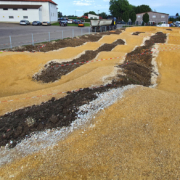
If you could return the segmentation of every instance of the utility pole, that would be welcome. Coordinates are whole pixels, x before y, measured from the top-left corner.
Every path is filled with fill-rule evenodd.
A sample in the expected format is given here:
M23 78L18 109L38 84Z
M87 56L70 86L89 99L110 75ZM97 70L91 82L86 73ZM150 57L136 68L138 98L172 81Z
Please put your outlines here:
M98 16L99 14L99 9L98 11Z
M76 15L76 10L75 12L75 17Z

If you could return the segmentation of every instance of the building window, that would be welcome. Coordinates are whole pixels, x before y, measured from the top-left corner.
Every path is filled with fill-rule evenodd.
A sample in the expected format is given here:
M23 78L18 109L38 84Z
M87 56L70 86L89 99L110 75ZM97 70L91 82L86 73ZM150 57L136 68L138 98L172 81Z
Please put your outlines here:
M161 18L165 18L164 14L163 16L162 14Z
M23 8L23 10L27 10L27 8Z
M138 15L138 19L139 18L142 16Z
M19 10L17 8L13 8L13 10Z
M8 10L8 8L3 8L3 10Z
M9 19L13 19L15 17L13 16L9 16Z
M28 19L28 16L23 16L24 19Z
M153 15L152 18L156 18L156 15Z

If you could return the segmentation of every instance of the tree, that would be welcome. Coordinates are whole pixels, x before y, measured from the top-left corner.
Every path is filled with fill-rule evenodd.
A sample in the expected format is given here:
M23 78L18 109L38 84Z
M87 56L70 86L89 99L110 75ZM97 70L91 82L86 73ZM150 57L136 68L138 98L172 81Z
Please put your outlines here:
M176 16L179 16L178 12L177 14L176 12Z
M111 14L112 14L112 16L119 18L117 19L122 18L123 13L125 12L129 12L130 10L130 6L128 0L110 0L110 5L109 9Z
M62 17L62 12L58 12L58 18Z
M89 12L84 13L84 16L88 16L88 14L92 14L95 15L97 14L93 11L89 11Z
M100 13L99 16L100 16L104 19L108 18L107 17L107 14L104 12Z
M139 5L141 6L137 6L135 9L135 13L137 14L138 13L142 13L152 11L152 9L148 6L150 5Z
M124 11L122 18L124 21L125 22L127 23L129 20L129 12L127 10L125 13Z
M149 17L148 13L145 13L143 16L143 21L144 23L148 23L149 21Z
M135 12L131 12L130 14L130 18L133 24L134 23L135 23L137 16L136 18L136 13Z
M84 16L88 16L88 13L90 12L86 12L85 14L84 12Z
M97 14L93 11L89 11L88 15L89 14L91 14L95 15Z

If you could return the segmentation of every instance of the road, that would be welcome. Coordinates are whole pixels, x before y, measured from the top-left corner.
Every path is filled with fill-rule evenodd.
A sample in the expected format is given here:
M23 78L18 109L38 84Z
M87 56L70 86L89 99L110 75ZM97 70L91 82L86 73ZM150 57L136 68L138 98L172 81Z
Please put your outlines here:
M90 32L90 27L83 27L83 28L72 26L65 27L57 26L31 26L33 25L23 26L18 24L6 23L0 23L0 49L5 49L17 46L26 45L40 42L44 42L52 40L61 39L69 37L79 36L85 34L89 34ZM120 27L120 25L117 26Z

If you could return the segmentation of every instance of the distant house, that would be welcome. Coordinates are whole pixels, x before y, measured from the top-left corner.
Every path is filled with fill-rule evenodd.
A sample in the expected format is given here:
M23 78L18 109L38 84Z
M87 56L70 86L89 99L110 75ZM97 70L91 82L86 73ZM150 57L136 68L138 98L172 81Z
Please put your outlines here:
M153 24L154 23L158 24L158 23L162 22L160 23L168 24L168 22L169 14L157 12L150 11L152 12L147 12L149 15L149 23ZM136 15L136 24L141 25L143 21L143 15L146 13L139 13L137 14Z
M99 19L99 16L91 14L88 14L88 19Z
M35 21L43 21L56 22L58 19L58 13L57 4L51 0L1 0L0 3L0 22L20 22L20 20L29 20L30 22Z

